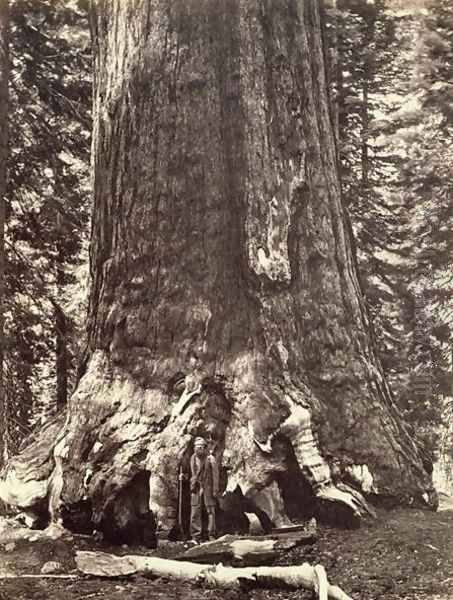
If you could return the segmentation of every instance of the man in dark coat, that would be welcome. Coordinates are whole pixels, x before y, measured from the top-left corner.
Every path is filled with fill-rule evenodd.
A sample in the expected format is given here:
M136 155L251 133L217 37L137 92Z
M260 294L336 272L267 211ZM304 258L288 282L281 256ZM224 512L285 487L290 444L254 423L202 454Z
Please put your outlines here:
M207 443L203 438L197 437L194 443L194 452L190 460L191 477L190 481L191 499L191 510L190 529L192 538L196 541L200 541L202 537L202 520L203 510L206 510L208 518L208 538L214 538L216 534L216 501L219 491L219 470L215 457L207 452Z

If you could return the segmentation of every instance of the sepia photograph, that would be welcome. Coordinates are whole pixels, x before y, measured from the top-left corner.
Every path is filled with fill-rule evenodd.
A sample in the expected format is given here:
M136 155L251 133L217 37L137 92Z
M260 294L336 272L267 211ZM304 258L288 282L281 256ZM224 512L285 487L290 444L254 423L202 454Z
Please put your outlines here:
M453 0L0 0L0 600L453 600Z

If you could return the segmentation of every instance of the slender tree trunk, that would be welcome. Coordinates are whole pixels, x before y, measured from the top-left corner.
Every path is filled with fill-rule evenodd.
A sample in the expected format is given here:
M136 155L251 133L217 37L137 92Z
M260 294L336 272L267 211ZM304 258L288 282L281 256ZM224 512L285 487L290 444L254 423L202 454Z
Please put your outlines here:
M94 4L92 18L95 61L95 85L93 163L94 205L91 252L92 285L88 324L89 343L84 374L68 406L68 415L46 469L41 466L42 489L31 490L22 483L31 475L26 453L14 460L2 493L14 491L16 504L38 503L44 490L50 497L52 511L72 525L75 511L85 509L96 526L113 535L149 520L148 505L161 528L170 530L176 522L179 466L187 464L195 435L205 435L221 464L225 449L230 454L228 490L239 484L247 500L273 509L277 517L299 517L310 512L357 517L364 505L359 494L339 483L342 478L353 478L375 493L417 502L432 485L393 404L381 368L370 342L368 320L356 274L340 196L334 138L328 100L318 2L314 0L175 0L100 0Z
M361 118L361 177L363 189L367 190L369 186L369 136L370 111L369 100L369 90L374 78L373 48L375 33L375 17L372 12L366 19L365 44L365 53L363 69L362 95Z
M8 458L7 443L7 426L6 395L4 377L4 355L5 351L4 326L5 267L5 246L4 242L5 226L5 201L7 170L6 169L8 153L8 98L9 62L8 35L9 27L8 0L0 0L0 467Z
M340 47L341 36L339 20L339 9L337 6L337 0L324 0L324 7L326 24L324 37L327 50L327 73L328 87L330 94L330 101L334 134L337 146L339 148L340 139L340 95L342 92L342 69Z
M67 318L63 310L60 305L55 307L54 311L55 325L55 344L56 388L56 405L59 410L66 406L68 398L68 381L69 363ZM64 253L61 246L61 242L57 242L58 250L58 257L56 279L56 285L59 297L64 295ZM61 224L62 216L58 212L56 225L59 233L58 238L59 240L61 235ZM56 173L55 177L59 177Z
M55 310L55 325L56 347L56 401L57 409L61 409L66 406L68 397L68 360L69 362L67 343L67 323L65 314L59 308Z
M368 141L369 133L369 98L368 91L369 81L367 77L365 77L363 82L362 93L361 122L361 181L364 191L369 187L369 158L368 151L369 139Z

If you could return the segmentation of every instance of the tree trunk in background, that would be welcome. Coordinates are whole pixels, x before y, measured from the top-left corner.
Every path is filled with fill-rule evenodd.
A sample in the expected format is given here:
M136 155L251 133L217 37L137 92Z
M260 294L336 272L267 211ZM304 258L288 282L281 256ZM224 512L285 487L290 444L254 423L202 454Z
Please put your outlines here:
M32 475L25 456L13 460L2 489L19 505L40 503L48 492L52 511L71 525L84 514L111 536L149 522L148 504L162 529L170 530L176 523L179 465L186 467L195 435L207 436L220 463L229 456L228 490L239 485L246 498L267 512L276 525L311 514L350 518L360 514L360 495L339 482L345 478L372 493L413 502L431 490L431 482L393 404L370 341L368 321L356 275L340 197L333 132L329 110L318 3L313 0L195 0L135 0L99 0L93 8L95 87L93 162L95 199L91 256L92 286L88 324L89 344L83 376L69 404L67 417L48 463L40 462L41 489L24 482Z
M361 122L361 184L365 190L369 189L370 184L369 179L369 128L370 120L369 89L374 77L373 50L372 51L375 34L375 17L373 11L366 19L366 30L365 34L366 46L366 54L364 58L364 70L362 88L362 101L360 114Z
M4 333L5 255L4 235L5 231L5 199L7 174L6 170L8 151L8 106L9 52L8 33L9 29L8 0L0 0L0 468L7 458L6 413L6 396L4 380L4 348L5 344Z
M333 130L337 146L337 155L340 141L340 93L342 90L342 67L340 58L339 27L337 0L326 0L320 5L321 15L321 19L324 25L323 36L323 43L326 50L326 63L325 67L327 83L327 87L332 116Z
M56 401L57 409L61 409L66 406L68 397L68 359L69 361L67 346L67 324L66 317L62 310L59 307L55 309L55 326L56 348Z
M58 411L66 406L68 398L68 378L69 364L68 341L68 329L67 318L63 310L60 305L54 307L55 331L55 357L56 379L56 404ZM58 236L57 248L59 259L57 266L56 281L57 291L59 295L63 295L64 285L64 252L60 240L60 236ZM61 224L62 218L60 213L57 212L56 221L57 232L61 231Z

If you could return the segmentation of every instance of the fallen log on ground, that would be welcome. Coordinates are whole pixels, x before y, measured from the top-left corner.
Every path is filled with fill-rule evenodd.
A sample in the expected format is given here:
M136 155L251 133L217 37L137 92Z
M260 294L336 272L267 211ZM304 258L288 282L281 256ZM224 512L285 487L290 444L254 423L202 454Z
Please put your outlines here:
M178 560L188 560L200 563L224 563L235 566L252 566L268 564L289 550L298 546L311 544L315 542L317 537L315 527L307 530L263 536L247 536L225 535L213 541L204 543L190 548L174 558Z
M77 568L84 574L101 577L122 577L136 574L151 575L157 577L167 577L225 588L250 588L254 587L265 588L298 589L302 588L312 590L316 592L320 600L326 600L326 596L332 600L353 600L347 594L338 587L328 583L325 571L320 565L314 567L306 563L297 566L281 567L226 567L221 564L211 565L152 557L129 555L120 557L105 553L81 551L76 553Z

